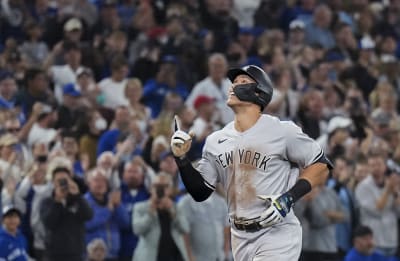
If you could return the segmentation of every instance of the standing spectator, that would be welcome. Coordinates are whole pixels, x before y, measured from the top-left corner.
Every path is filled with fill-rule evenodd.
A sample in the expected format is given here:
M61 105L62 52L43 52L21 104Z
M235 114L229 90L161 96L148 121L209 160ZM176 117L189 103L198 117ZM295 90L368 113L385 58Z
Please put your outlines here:
M127 82L127 78L129 71L129 66L127 60L123 56L119 55L114 57L111 63L111 76L100 81L98 84L101 91L104 96L104 102L102 105L107 108L114 109L120 106L124 106L128 105L128 101L125 97L125 90Z
M336 233L336 224L347 220L346 214L336 193L331 189L324 186L313 188L312 192L302 201L306 204L304 213L309 223L309 228L310 228L308 236L303 244L303 249L304 251L301 260L314 261L335 261L337 258Z
M373 231L367 226L359 226L354 230L353 239L353 243L354 247L348 251L347 255L345 256L344 261L387 261L388 259L384 256L375 250L375 246L373 236Z
M315 8L313 15L312 21L306 26L306 38L308 44L320 44L323 48L328 49L333 48L335 44L335 40L330 29L332 21L332 12L330 8L325 4L321 4Z
M169 261L188 261L188 256L183 237L189 230L189 226L183 211L178 205L177 207L171 198L173 185L171 177L166 174L158 174L152 182L151 197L149 200L142 202L136 204L133 211L133 232L139 236L139 242L135 250L133 260L138 261L154 261L158 260Z
M181 208L182 208L189 223L190 228L190 232L188 235L192 252L196 261L216 260L220 261L228 259L230 250L229 240L230 230L230 226L228 220L228 212L225 199L216 192L203 202L197 202L187 193L179 202Z
M57 112L53 110L52 106L47 105L43 105L42 110L37 118L37 121L33 125L29 132L27 140L28 145L32 145L35 143L45 143L48 145L53 142L54 142L57 137L57 130L53 128L57 118Z
M4 108L5 109L9 109L14 107L14 97L17 91L18 85L17 87L16 81L13 74L11 72L5 71L1 71L0 74L0 107Z
M97 151L97 156L106 151L114 151L118 140L118 137L129 130L130 122L130 114L128 108L125 106L121 106L115 109L114 128L107 131L102 134L98 142Z
M88 168L94 167L96 163L96 154L99 140L102 133L107 129L108 125L106 120L101 115L98 110L93 109L85 111L83 115L80 115L80 124L78 124L78 128L77 132L79 135L79 150L82 158L88 158L89 163Z
M41 66L42 61L47 57L49 51L46 43L41 39L43 32L43 30L40 24L32 21L26 25L25 29L27 36L27 38L20 47L19 50L21 52L21 56L26 60L29 66Z
M84 68L81 64L81 59L82 55L81 50L78 44L70 42L65 42L63 45L64 50L64 54L65 64L61 65L57 65L47 64L50 69L50 74L52 78L55 85L54 90L55 96L61 104L63 97L63 87L67 84L72 83L76 83L77 77L77 73Z
M394 255L398 245L398 225L397 221L400 208L400 202L395 196L399 191L399 183L398 174L393 173L389 176L385 176L388 170L386 164L386 157L383 153L373 152L369 154L368 163L371 173L371 174L359 183L355 191L355 195L360 205L361 211L361 222L371 228L373 232L375 242L378 250L386 256L390 256Z
M171 55L167 55L162 58L160 66L155 79L151 79L145 84L143 96L144 102L151 110L152 114L152 118L157 118L161 111L164 103L165 98L169 93L173 93L180 96L184 101L188 95L188 91L186 86L182 83L178 82L177 77L177 65L178 61L176 57Z
M302 20L293 20L289 25L289 32L287 49L292 55L297 53L301 51L306 45L305 30L306 25L305 24Z
M117 261L121 245L120 236L120 229L123 227L127 227L129 223L129 219L127 213L121 203L121 192L118 190L108 192L108 180L103 170L99 168L93 170L89 173L87 178L89 186L89 191L84 195L88 202L94 213L93 217L86 222L86 243L87 243L96 238L100 238L105 241L108 251L106 256L108 261Z
M57 122L55 124L55 129L67 129L71 130L76 129L76 125L78 120L82 113L81 102L80 104L81 98L81 92L77 89L77 85L73 84L74 83L70 83L63 86L63 93L62 104L58 108Z
M218 111L214 113L220 113L218 120L225 124L233 120L233 113L231 109L226 105L226 101L229 90L231 83L226 77L227 67L228 66L227 61L224 55L220 53L214 53L209 56L208 61L208 76L204 79L197 83L193 88L188 97L185 104L192 108L197 97L201 95L205 95L214 98L217 106Z
M137 157L132 160L131 162L125 163L122 175L121 194L121 199L123 207L125 208L127 212L129 217L132 217L133 211L134 206L139 202L146 200L150 197L148 189L145 186L145 179L146 171L144 163L141 158ZM134 234L131 223L129 225L121 230L121 238L120 261L131 261L133 253L136 247L138 241L138 237Z
M51 196L52 190L51 183L46 180L47 163L46 163L47 155L44 155L46 158L37 158L34 164L17 188L16 195L16 202L22 202L21 209L23 214L22 223L22 230L28 239L29 250L32 251L31 255L38 261L42 261L44 257L45 247L45 230L44 225L40 217L40 206L43 200L44 199Z
M58 260L79 261L83 260L83 256L85 249L85 222L92 218L93 212L85 199L80 194L78 186L71 178L72 174L66 167L57 167L52 172L52 180L54 187L53 195L47 198L42 202L40 210L42 219L45 227L46 233L45 242L46 246L45 255L48 261Z
M28 119L31 113L33 107L36 102L40 102L44 103L49 102L54 100L49 88L48 84L48 80L45 73L42 69L34 68L26 70L24 79L25 83L24 88L20 89L16 95L15 106L20 107L26 119Z
M28 261L29 257L27 254L27 242L25 237L18 229L21 222L21 213L18 209L13 206L5 206L2 211L2 222L3 226L0 229L0 260Z
M337 194L343 207L343 211L349 218L346 220L337 224L336 225L336 241L340 257L343 258L345 253L351 248L352 244L351 240L352 238L353 231L357 224L359 224L359 212L358 205L352 192L348 186L350 180L351 170L350 171L351 166L344 157L339 156L334 159L334 165L335 167L332 171L332 178L328 179L327 186L334 190Z

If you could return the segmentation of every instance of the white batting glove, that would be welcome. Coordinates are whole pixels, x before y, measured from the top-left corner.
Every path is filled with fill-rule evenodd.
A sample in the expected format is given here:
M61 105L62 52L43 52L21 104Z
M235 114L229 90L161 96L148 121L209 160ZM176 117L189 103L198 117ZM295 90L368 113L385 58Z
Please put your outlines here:
M284 218L289 212L293 202L289 195L284 194L282 195L272 195L268 196L264 195L257 195L258 198L265 201L267 209L261 213L259 222L262 227L270 227L283 221Z
M179 117L175 115L174 119L175 123L175 131L171 139L171 149L174 156L179 157L183 157L189 150L191 146L192 139L194 135L194 133L189 133L189 134L185 132L180 129L180 121Z

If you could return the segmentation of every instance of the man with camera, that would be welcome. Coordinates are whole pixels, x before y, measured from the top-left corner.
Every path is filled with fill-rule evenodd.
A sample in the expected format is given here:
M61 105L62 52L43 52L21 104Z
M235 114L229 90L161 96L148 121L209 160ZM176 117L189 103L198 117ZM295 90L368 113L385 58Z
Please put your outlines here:
M160 260L167 261L179 261L188 260L188 256L183 236L189 229L189 225L181 208L177 206L171 198L173 189L173 184L171 176L167 174L161 173L155 177L152 183L151 197L149 200L137 203L134 207L133 212L133 230L135 234L139 236L139 242L135 250L133 260L144 261L156 261Z
M68 168L62 167L56 167L52 172L52 178L54 189L52 196L44 199L41 205L41 217L46 231L45 244L46 248L45 253L45 260L60 260L79 261L83 260L83 256L85 248L85 222L91 219L93 215L93 211L89 206L87 202L80 193L78 186L72 179L72 174Z

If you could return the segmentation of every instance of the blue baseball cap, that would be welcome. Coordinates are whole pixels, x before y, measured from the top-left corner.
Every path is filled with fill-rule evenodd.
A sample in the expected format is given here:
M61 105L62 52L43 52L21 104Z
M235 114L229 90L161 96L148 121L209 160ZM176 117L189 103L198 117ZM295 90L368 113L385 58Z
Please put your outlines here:
M74 84L73 83L69 83L69 84L64 85L63 90L63 94L65 95L69 95L75 97L79 97L81 96L81 92L77 90L76 89Z

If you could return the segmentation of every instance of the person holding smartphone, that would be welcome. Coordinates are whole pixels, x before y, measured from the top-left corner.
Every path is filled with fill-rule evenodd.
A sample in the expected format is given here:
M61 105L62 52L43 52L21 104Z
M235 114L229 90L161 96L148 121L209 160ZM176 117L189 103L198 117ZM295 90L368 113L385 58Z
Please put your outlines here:
M78 186L72 179L72 174L68 168L62 167L56 167L52 172L52 180L54 188L53 192L51 196L43 200L40 210L41 216L45 229L45 257L43 260L49 261L54 260L82 261L85 249L85 222L92 218L93 212L88 203L81 195Z
M134 253L133 260L137 260L156 261L160 260L167 261L185 261L190 259L185 245L184 236L189 230L189 225L184 213L179 206L176 205L172 198L173 184L171 176L165 173L161 173L154 178L152 183L151 194L151 199L134 204L133 215L133 231L139 237L139 241Z

